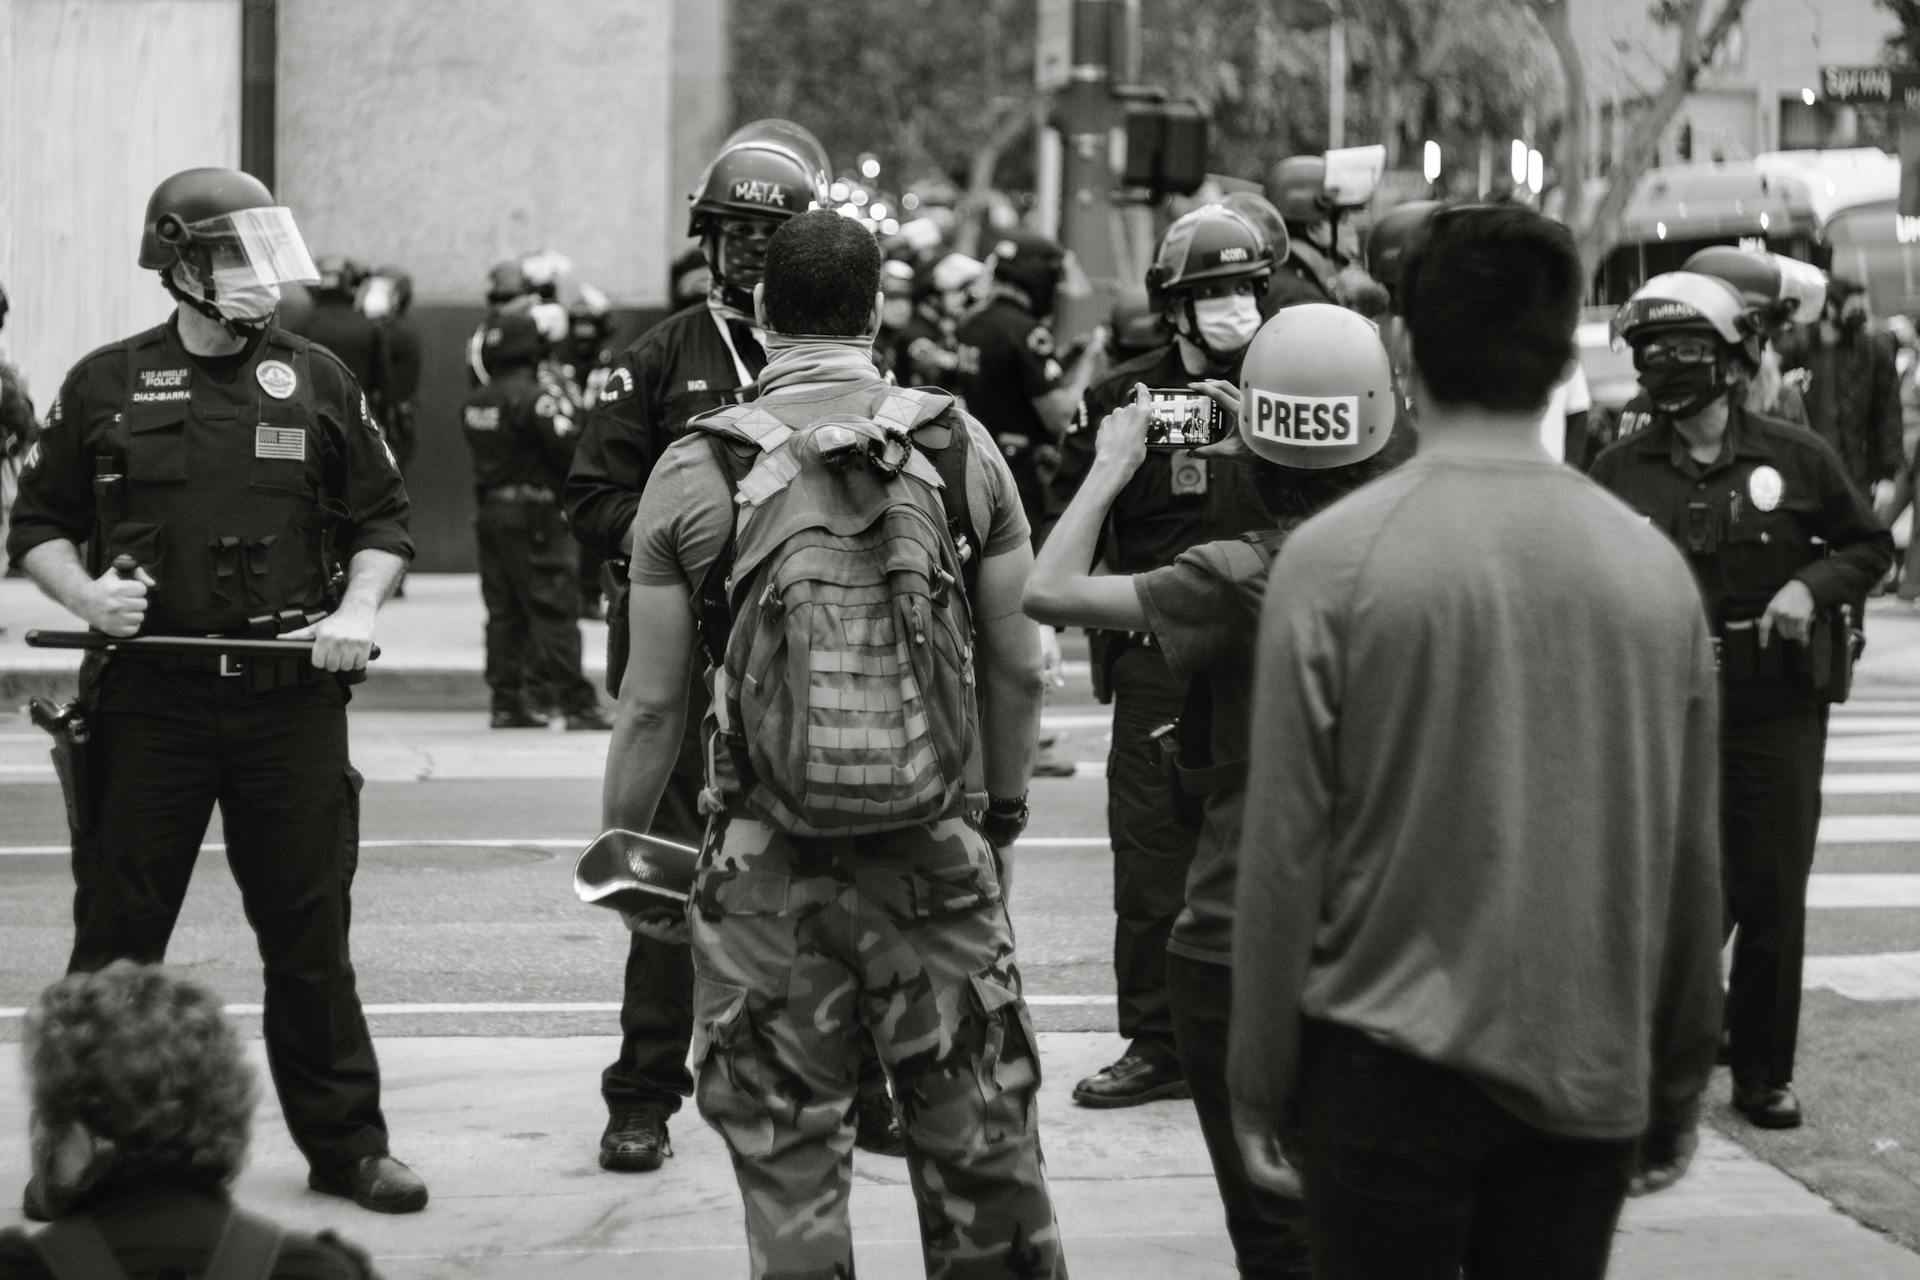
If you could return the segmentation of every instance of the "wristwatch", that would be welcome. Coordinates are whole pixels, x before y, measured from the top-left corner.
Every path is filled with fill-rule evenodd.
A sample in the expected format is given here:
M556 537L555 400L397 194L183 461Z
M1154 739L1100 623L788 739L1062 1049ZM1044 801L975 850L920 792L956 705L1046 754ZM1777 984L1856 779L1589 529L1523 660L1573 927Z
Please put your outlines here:
M995 848L1002 848L1015 842L1027 826L1030 812L1026 793L1014 797L996 797L989 795L987 807L980 823L981 832Z

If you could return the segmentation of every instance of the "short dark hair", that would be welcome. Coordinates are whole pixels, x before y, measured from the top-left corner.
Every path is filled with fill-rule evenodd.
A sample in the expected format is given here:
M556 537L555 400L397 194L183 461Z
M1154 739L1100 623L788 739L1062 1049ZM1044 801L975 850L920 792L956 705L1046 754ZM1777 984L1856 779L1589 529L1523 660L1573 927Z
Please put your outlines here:
M1481 204L1440 209L1407 254L1400 277L1401 314L1412 341L1414 363L1428 392L1442 404L1480 406L1493 411L1518 413L1544 409L1575 357L1578 314L1584 290L1584 272L1574 238L1566 226L1526 206Z
M814 210L789 218L768 242L763 280L765 320L770 329L781 334L857 337L867 334L880 279L881 255L875 236L860 223L832 211Z

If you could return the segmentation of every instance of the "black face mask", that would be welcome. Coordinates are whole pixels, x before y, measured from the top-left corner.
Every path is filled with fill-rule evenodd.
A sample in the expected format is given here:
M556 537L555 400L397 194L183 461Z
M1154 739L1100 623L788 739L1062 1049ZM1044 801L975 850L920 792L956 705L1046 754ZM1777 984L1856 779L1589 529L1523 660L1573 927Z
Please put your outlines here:
M1856 334L1863 330L1867 321L1866 314L1862 311L1843 311L1836 318L1836 326L1843 335L1851 335Z
M1727 386L1718 363L1664 366L1639 372L1640 383L1657 410L1675 418L1684 419L1693 417L1726 393Z

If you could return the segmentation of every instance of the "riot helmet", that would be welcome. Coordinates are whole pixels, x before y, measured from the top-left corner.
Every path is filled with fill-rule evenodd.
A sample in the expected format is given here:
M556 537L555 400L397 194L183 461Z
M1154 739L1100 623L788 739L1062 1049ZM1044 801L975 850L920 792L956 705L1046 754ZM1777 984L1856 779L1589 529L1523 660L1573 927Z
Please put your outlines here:
M827 202L826 181L830 167L825 150L808 130L787 120L769 119L746 125L728 139L706 170L691 197L689 234L698 237L713 277L709 297L745 318L753 315L752 294L764 271L766 247L774 229L787 219Z
M1734 286L1719 278L1691 272L1669 272L1651 278L1617 310L1610 326L1614 342L1630 345L1643 390L1656 409L1677 418L1691 418L1728 393L1758 355L1758 339L1747 304Z
M943 308L949 315L957 317L965 310L971 293L983 270L983 264L971 256L955 252L942 257L932 267L929 274L932 287L939 297Z
M1135 286L1118 290L1109 318L1110 348L1116 361L1124 361L1165 346L1171 339L1163 314L1152 306L1147 289Z
M354 296L367 275L365 268L351 258L344 255L333 254L324 256L316 261L318 279L314 286L315 292L325 294L350 297Z
M1262 326L1259 302L1275 266L1275 252L1254 222L1218 203L1192 210L1173 222L1162 237L1154 262L1145 275L1150 304L1167 317L1173 330L1215 367L1226 368Z
M413 287L411 277L404 269L391 265L382 265L374 268L359 288L358 308L372 320L403 318L411 305Z
M539 362L549 350L550 342L532 306L506 309L491 319L483 329L480 346L481 359L488 374L496 376L505 369L517 365L533 365Z
M1294 156L1282 160L1275 166L1267 186L1267 195L1291 231L1297 235L1316 224L1331 221L1339 207L1334 194L1327 186L1327 165L1324 156Z
M1829 292L1825 273L1810 264L1770 252L1750 251L1727 245L1702 248L1687 259L1680 270L1723 280L1734 288L1749 309L1749 327L1763 337L1772 337L1789 324L1813 321L1822 313Z
M1017 228L1001 232L983 265L983 272L993 284L1010 286L1026 296L1036 320L1050 315L1067 272L1068 257L1066 249L1050 238L1035 232Z
M612 329L612 305L606 294L594 285L583 283L579 286L578 295L566 308L569 323L568 344L575 358L590 362L604 347Z
M911 321L916 291L915 271L911 265L897 259L890 259L883 262L880 274L880 290L882 294L882 327L890 331L899 331Z
M492 307L499 307L516 299L533 293L534 289L520 260L516 258L502 261L492 265L487 274L486 302Z
M1441 202L1429 200L1416 200L1397 206L1380 217L1369 230L1365 249L1368 274L1387 290L1391 309L1397 312L1399 305L1399 289L1401 269L1408 252L1424 233L1434 214L1442 207Z
M137 262L141 267L158 271L170 295L241 337L265 327L278 301L281 283L316 281L319 275L289 209L275 205L268 189L253 176L234 169L200 168L181 171L162 181L149 198Z

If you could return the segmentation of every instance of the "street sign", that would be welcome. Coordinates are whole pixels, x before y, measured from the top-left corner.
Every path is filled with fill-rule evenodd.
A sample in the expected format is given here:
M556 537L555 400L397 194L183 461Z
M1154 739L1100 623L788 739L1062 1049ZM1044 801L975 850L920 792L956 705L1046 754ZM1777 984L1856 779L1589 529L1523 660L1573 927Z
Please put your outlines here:
M1821 99L1829 104L1845 106L1884 106L1920 110L1920 70L1879 66L1829 66L1821 66Z
M1071 81L1073 38L1073 16L1074 0L1038 0L1035 51L1035 88L1043 94L1065 89Z

